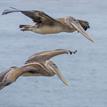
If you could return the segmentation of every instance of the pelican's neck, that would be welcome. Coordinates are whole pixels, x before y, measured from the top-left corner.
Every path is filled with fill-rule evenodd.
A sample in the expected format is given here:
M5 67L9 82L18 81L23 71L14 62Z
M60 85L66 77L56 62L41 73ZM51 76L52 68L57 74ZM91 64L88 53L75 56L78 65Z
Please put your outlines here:
M26 71L24 68L17 68L13 73L14 76L13 76L15 80L20 76Z
M45 66L47 67L49 75L52 76L56 74L56 72L55 72L53 67L51 66L52 62L48 60L45 62Z

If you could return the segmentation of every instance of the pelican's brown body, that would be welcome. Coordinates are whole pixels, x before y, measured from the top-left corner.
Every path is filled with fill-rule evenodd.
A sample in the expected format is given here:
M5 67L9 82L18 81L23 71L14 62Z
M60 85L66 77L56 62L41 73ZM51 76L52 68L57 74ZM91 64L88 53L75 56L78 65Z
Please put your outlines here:
M36 10L28 11L19 10L14 8L11 9L13 10L4 10L3 14L2 12L3 15L14 12L20 12L25 15L32 19L34 23L34 25L22 25L18 26L20 27L22 31L30 31L41 34L51 34L63 32L73 32L77 31L79 32L83 35L88 39L93 42L94 42L94 41L91 36L92 35L90 35L86 32L84 31L87 30L89 27L90 29L89 23L87 21L76 19L70 16L61 18L57 18L55 19L49 16L45 13L41 11Z
M20 25L21 30L24 31L30 31L41 34L53 34L63 32L70 32L68 33L73 32L77 31L78 30L74 27L73 26L69 27L67 23L65 23L65 18L60 18L55 20L58 20L53 22L55 23L51 25L52 24L40 24L39 27L36 25ZM89 25L87 24L89 23L81 20L80 22L88 25L84 26L87 27L86 29L86 31ZM81 26L83 25L82 23Z
M67 85L67 81L65 80L63 76L54 62L49 59L51 58L58 55L65 54L69 54L70 52L70 54L74 53L74 55L76 51L72 51L64 49L57 49L55 50L50 51L46 51L40 52L35 54L29 58L28 59L23 66L19 67L12 67L8 70L4 72L1 72L0 75L0 89L4 88L4 87L9 85L15 81L16 81L16 79L22 75L25 76L52 76L57 75L63 82L63 83Z

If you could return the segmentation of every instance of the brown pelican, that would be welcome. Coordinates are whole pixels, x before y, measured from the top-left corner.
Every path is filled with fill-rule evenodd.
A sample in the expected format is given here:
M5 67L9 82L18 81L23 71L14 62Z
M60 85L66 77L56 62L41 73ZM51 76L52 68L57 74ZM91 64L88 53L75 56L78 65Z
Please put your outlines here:
M1 14L3 15L14 12L20 12L25 15L32 19L32 21L35 23L32 25L22 25L18 26L20 27L22 31L31 31L36 33L45 34L51 34L63 32L75 32L75 31L79 32L85 37L92 42L94 42L94 41L91 36L91 35L86 32L87 29L90 28L89 23L87 21L83 20L75 19L75 18L70 16L66 17L60 18L55 19L51 17L45 13L41 11L35 10L30 11L28 10L29 11L25 10L27 11L23 10L19 10L15 8L11 7L12 9L3 10L5 11Z
M6 86L7 86L16 81L16 79L22 75L25 76L54 76L55 74L62 80L65 85L68 85L66 80L65 80L63 76L56 65L57 64L55 64L49 59L51 58L58 55L63 54L74 54L78 51L74 50L76 51L72 51L64 49L55 49L57 50L50 51L46 51L34 54L34 55L29 58L28 59L23 66L19 67L14 66L7 70L8 71L2 72L0 74L0 89L2 89Z

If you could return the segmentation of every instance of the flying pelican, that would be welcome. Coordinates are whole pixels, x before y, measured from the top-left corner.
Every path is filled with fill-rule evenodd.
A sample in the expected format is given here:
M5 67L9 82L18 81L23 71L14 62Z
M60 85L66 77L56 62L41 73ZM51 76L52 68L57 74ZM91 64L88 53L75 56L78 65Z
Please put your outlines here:
M94 42L93 38L91 37L92 36L85 31L89 28L90 28L89 23L87 21L83 20L75 19L75 18L70 16L66 17L59 18L55 19L51 17L44 12L36 10L26 11L28 10L19 10L15 8L11 7L11 9L7 9L3 11L2 15L3 15L14 12L20 12L25 15L32 19L32 21L35 23L32 25L21 25L19 26L22 31L30 31L41 34L51 34L63 32L75 32L75 31L79 32L85 37L92 42Z
M68 85L66 80L65 80L63 76L56 65L57 64L55 64L49 59L51 58L58 55L65 54L74 54L78 51L74 50L76 51L72 51L64 49L58 49L50 51L45 51L38 53L35 54L29 58L28 59L23 66L19 67L14 66L9 68L7 71L3 72L0 73L0 89L2 89L6 86L7 86L16 81L17 78L23 75L24 76L54 76L56 74L65 85Z

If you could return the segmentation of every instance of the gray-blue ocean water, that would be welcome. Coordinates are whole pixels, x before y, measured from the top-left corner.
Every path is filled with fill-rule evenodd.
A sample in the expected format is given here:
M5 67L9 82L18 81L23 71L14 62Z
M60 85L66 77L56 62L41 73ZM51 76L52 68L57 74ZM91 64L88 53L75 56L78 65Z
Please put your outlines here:
M86 39L79 33L65 33L55 34L51 36L44 36L30 32L21 32L18 27L21 24L26 24L31 23L31 20L25 16L19 13L9 14L4 16L0 16L0 72L5 70L14 65L19 66L23 65L24 61L31 55L34 53L45 50L52 50L58 48L76 49L78 50L77 54L73 55L64 55L54 58L53 59L59 67L61 71L65 77L69 82L69 86L64 86L64 84L59 80L57 76L46 78L48 77L30 77L28 78L20 77L16 82L0 91L0 107L107 107L107 0L49 0L0 0L0 14L1 14L4 9L11 7L15 7L19 9L31 10L35 9L45 11L50 15L54 17L61 17L70 15L80 19L89 20L91 28L88 30L93 36L96 42L92 43Z

